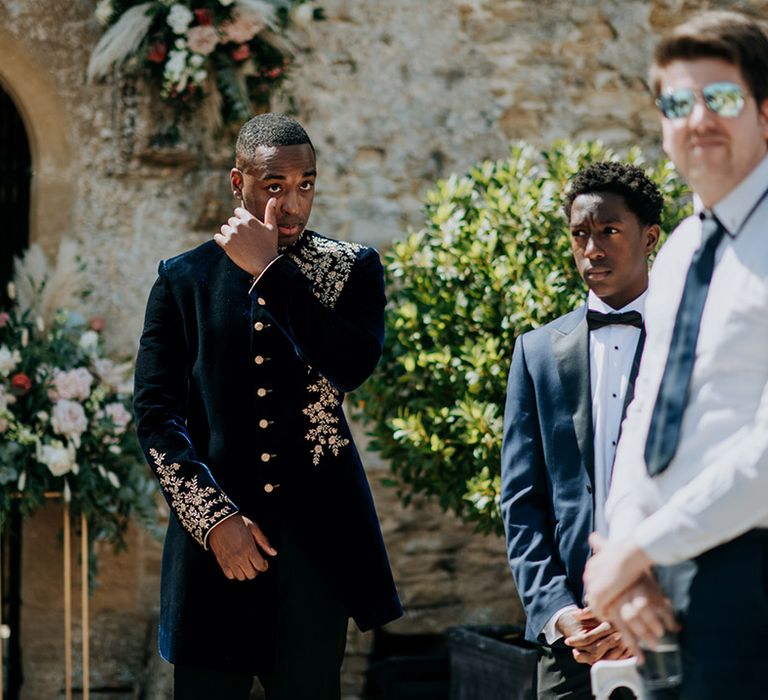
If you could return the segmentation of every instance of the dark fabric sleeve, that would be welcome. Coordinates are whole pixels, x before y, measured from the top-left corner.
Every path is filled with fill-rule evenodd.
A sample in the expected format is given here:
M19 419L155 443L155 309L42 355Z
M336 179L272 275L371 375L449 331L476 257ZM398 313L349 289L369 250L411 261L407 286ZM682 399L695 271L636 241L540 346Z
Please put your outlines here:
M548 485L542 440L542 428L537 408L535 386L527 365L524 346L525 337L521 337L516 342L508 381L502 450L501 485L501 508L506 535L508 559L524 609L528 618L528 626L538 637L551 616L563 607L578 603L566 580L566 571L557 549L554 534L555 525L551 500L552 496Z
M184 528L201 546L205 546L207 535L214 525L238 511L235 504L221 491L207 466L198 459L187 430L186 415L188 388L188 353L181 313L170 290L165 263L160 263L159 276L150 292L136 365L134 403L138 438L147 460L156 475L168 504Z
M311 283L288 256L283 256L271 264L254 286L251 295L264 300L266 309L282 332L286 335L303 361L317 370L341 391L348 392L363 383L373 371L381 355L384 333L384 316L385 296L382 266L378 254L373 248L363 250L357 258L336 304L331 308L322 303L313 292Z

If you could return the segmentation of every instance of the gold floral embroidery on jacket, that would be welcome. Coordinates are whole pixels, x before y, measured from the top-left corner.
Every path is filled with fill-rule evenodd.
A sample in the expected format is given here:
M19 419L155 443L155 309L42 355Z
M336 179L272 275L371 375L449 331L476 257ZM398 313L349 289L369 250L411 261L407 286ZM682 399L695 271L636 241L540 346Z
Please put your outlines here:
M234 513L235 509L229 500L219 491L211 486L201 487L196 476L190 479L184 479L178 475L181 465L175 462L169 465L165 463L165 454L151 447L149 452L157 469L158 480L163 490L169 495L172 507L182 525L201 546L205 546L205 537L208 531L224 517Z
M335 456L339 455L341 449L349 444L349 440L339 435L338 427L340 421L338 413L341 409L340 392L324 377L319 377L318 381L308 386L308 393L316 395L316 401L302 411L308 417L311 428L304 438L313 443L312 456L313 465L317 466L328 449Z
M362 246L358 244L328 239L316 234L312 234L291 250L288 254L304 275L312 282L313 292L320 302L332 309L335 305L347 282ZM343 447L348 445L350 441L339 433L341 405L341 393L324 377L320 376L306 387L311 403L302 411L309 419L309 429L304 438L312 444L311 452L313 465L317 466L328 451L337 457Z
M358 252L362 249L361 245L353 243L328 239L315 234L307 237L306 241L289 252L289 256L313 285L313 293L325 305L333 309L347 281L356 260Z

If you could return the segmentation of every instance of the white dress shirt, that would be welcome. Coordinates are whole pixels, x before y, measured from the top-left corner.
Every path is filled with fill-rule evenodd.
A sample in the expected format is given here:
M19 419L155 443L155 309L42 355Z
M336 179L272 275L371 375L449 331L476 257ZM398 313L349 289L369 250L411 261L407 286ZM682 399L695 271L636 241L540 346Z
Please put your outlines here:
M662 249L653 268L646 308L646 345L636 386L635 398L628 411L618 450L611 489L606 508L611 540L632 539L659 565L686 561L755 527L768 527L768 223L768 156L730 193L714 207L715 214L728 231L717 249L715 268L703 312L687 406L683 417L677 450L666 471L652 478L648 475L644 458L646 439L671 340L676 315L691 258L701 242L701 221L698 216L689 217L679 226Z
M616 324L602 327L589 333L590 372L591 387L595 485L594 498L595 530L607 535L604 506L611 480L612 467L620 429L624 400L640 335L640 329L632 326ZM643 315L647 291L621 309L613 309L590 290L587 303L588 309L607 314L635 311ZM543 630L547 642L551 644L562 636L556 629L556 623L562 613L576 607L571 605L558 610L548 621Z

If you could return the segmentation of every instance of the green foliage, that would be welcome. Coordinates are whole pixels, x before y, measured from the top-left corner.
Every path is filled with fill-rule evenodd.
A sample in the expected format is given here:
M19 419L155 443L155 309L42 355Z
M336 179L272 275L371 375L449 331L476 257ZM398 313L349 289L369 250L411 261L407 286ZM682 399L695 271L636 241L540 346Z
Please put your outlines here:
M387 336L383 359L373 377L355 395L357 413L368 423L373 448L390 460L401 497L406 504L414 492L436 497L441 507L476 525L481 532L502 532L499 508L499 468L506 380L515 337L573 309L583 301L586 290L572 263L569 232L561 208L563 191L574 173L594 161L619 159L601 144L556 142L551 149L542 153L525 144L514 145L507 160L481 162L462 178L455 175L438 182L426 198L426 226L394 244L385 259L389 301L386 320ZM667 161L647 169L639 149L632 149L622 160L644 166L667 200L661 228L669 232L690 210L683 185Z

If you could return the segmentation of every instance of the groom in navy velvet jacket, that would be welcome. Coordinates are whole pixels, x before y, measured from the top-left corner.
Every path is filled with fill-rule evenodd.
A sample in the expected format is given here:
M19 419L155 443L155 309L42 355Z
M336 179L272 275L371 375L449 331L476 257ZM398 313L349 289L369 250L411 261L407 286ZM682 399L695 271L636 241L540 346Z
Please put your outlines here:
M604 507L623 413L631 398L644 338L642 315L648 280L648 259L658 240L662 198L657 188L638 168L620 163L597 163L580 172L572 181L565 202L575 263L589 290L587 302L578 309L516 339L508 383L502 458L502 512L507 536L508 558L527 617L526 638L541 645L537 673L539 699L590 699L589 665L599 660L623 658L627 651L616 631L583 608L583 571L589 554L588 535L605 527Z
M135 408L139 440L171 509L163 556L159 643L162 656L175 665L175 699L246 700L255 674L259 676L270 700L337 700L348 616L364 631L402 615L366 477L342 410L343 394L361 384L373 371L382 350L384 298L382 267L376 250L324 237L305 228L313 200L316 175L315 151L304 129L292 118L268 113L251 119L240 131L230 181L240 205L212 241L160 264L159 275L150 294L136 368Z

